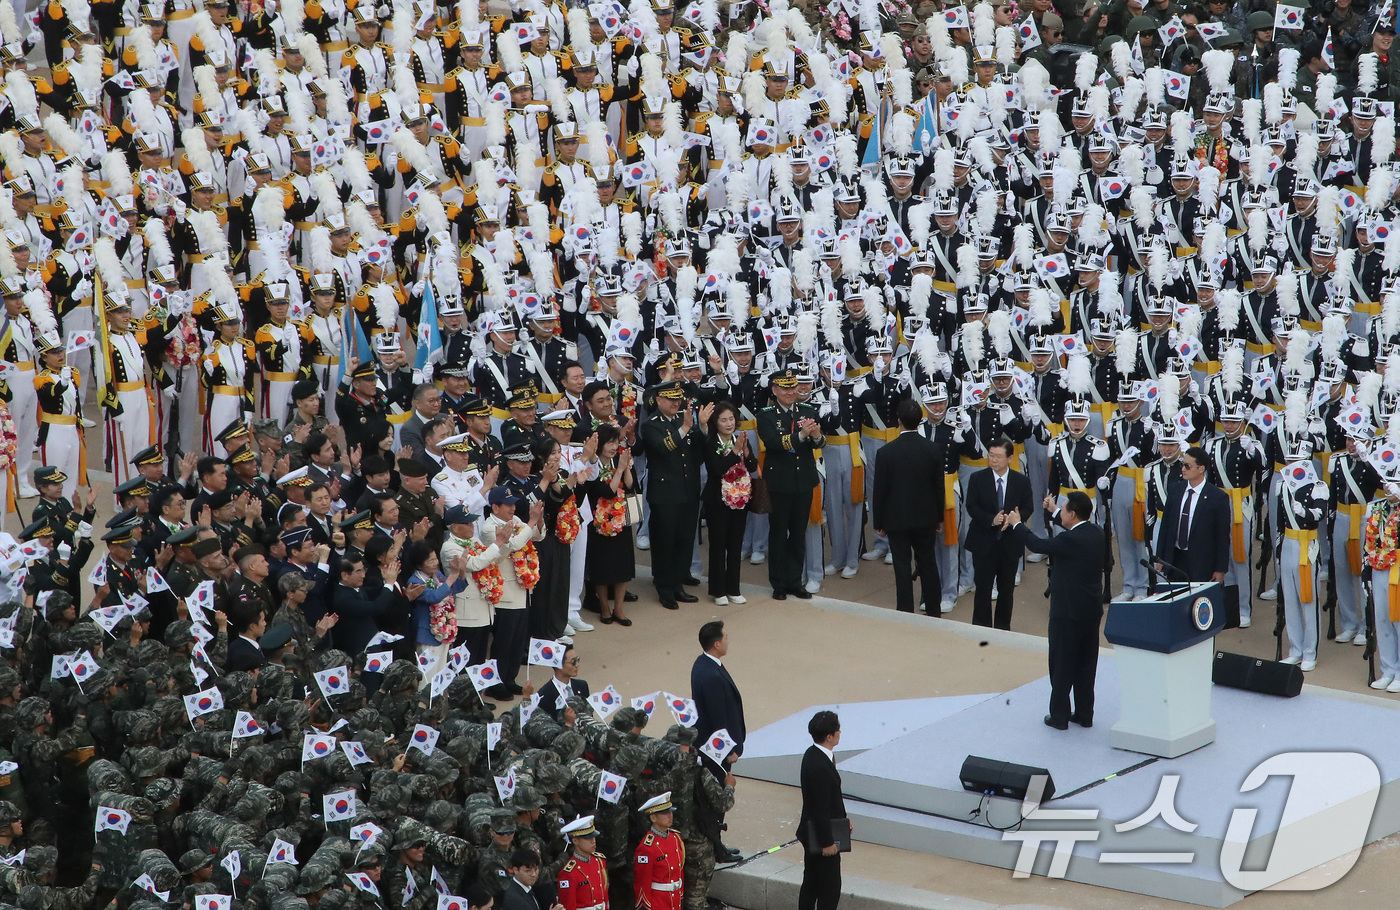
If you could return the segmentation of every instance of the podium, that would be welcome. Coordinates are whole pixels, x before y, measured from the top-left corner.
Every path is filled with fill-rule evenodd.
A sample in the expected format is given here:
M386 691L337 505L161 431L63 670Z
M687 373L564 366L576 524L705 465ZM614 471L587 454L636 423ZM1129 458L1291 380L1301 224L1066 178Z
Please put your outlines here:
M1104 629L1105 638L1114 645L1120 678L1122 717L1110 730L1110 743L1115 748L1169 758L1177 757L1213 742L1217 728L1210 711L1215 636L1224 626L1223 591L1219 582L1182 583L1140 601L1114 602L1109 606Z

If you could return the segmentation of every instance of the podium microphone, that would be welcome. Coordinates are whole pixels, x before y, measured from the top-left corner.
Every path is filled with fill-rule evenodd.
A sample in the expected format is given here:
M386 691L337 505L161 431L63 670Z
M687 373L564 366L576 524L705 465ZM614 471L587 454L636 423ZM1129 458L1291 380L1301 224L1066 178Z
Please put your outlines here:
M1170 563L1160 559L1154 561L1150 561L1146 559L1139 559L1140 565L1150 570L1154 569L1154 565L1160 565L1163 569L1167 569L1181 577L1188 591L1191 583L1189 575L1179 568ZM1174 590L1176 584L1172 583L1171 586Z

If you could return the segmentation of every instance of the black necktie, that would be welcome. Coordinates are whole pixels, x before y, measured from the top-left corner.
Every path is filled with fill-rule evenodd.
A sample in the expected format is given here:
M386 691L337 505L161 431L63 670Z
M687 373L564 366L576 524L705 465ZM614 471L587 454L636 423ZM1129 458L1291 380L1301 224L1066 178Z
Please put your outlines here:
M997 480L997 487L998 511L1004 511L1004 479L999 477Z
M1188 548L1189 532L1189 522L1191 515L1191 507L1194 490L1188 487L1183 503L1182 511L1180 516L1178 529L1177 548L1184 551Z

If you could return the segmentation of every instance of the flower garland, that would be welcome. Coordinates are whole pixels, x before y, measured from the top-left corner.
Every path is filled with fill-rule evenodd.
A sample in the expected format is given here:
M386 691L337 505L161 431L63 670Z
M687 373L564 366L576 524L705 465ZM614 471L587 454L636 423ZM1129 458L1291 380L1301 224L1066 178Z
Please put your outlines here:
M1365 525L1363 550L1367 565L1374 569L1389 569L1395 564L1400 553L1396 550L1400 545L1400 510L1386 502L1368 514Z
M725 505L732 509L741 510L747 507L752 495L752 482L747 469L742 462L737 462L726 471L721 482L721 497Z
M633 384L624 382L621 389L621 404L620 408L622 416L630 420L636 419L637 413L637 395L636 388Z
M515 573L521 586L528 590L533 590L540 579L540 570L538 554L533 541L527 541L526 545L512 555Z
M191 316L187 315L180 319L175 330L171 334L166 350L166 361L177 368L182 368L192 365L200 357L201 342L195 321Z
M577 539L581 526L581 519L575 498L571 496L560 508L556 519L555 530L556 537L560 543L570 545Z
M472 572L472 578L483 598L487 600L493 607L498 605L503 593L503 577L497 564L493 562L482 569ZM468 541L465 546L465 552L468 557L476 556L485 552L488 547L475 541Z

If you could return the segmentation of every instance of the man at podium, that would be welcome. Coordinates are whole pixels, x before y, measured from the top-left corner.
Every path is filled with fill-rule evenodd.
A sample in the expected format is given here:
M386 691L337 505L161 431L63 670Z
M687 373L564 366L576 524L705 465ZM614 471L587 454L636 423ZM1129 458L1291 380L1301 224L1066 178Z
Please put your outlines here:
M1051 556L1049 639L1050 713L1045 716L1044 724L1065 731L1071 720L1085 727L1092 727L1100 623L1103 615L1103 565L1105 550L1104 530L1092 522L1093 503L1083 491L1068 492L1065 504L1053 517L1066 531L1051 538L1038 538L1024 523L1014 508L1006 517L1012 531L1027 550ZM1054 504L1047 499L1047 508Z

